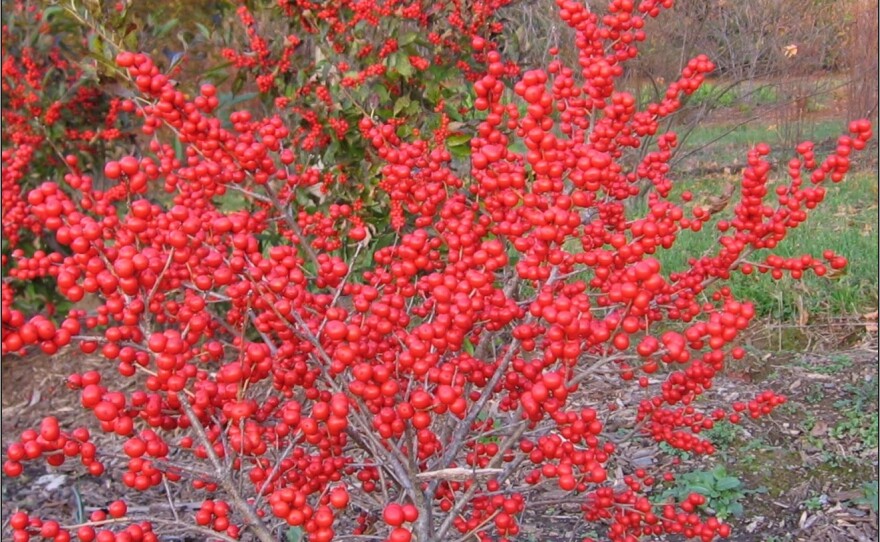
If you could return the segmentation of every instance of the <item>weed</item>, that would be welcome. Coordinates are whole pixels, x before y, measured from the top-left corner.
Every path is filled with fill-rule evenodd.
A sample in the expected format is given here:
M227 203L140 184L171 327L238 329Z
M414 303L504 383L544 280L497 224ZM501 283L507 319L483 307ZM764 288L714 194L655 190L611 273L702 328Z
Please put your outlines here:
M820 462L826 466L835 469L851 469L853 465L851 458L833 451L822 450L820 456ZM820 444L820 450L822 447Z
M804 430L808 433L815 427L818 420L813 414L808 412L802 422L802 426Z
M834 375L841 373L852 367L853 363L852 358L844 354L833 354L828 359L828 363L819 365L815 365L806 361L803 363L813 372L821 374Z
M707 497L705 507L720 519L724 520L732 516L740 516L743 512L743 507L740 501L749 494L763 491L746 489L738 478L728 474L724 466L719 466L711 471L697 471L686 473L678 477L674 486L666 490L661 496L661 500L672 498L680 501L686 499L691 493L697 493Z
M856 504L870 506L875 513L880 511L880 497L878 489L878 480L871 480L873 481L864 482L861 486L864 496L856 499L852 502Z
M876 173L856 173L828 193L824 202L811 212L811 220L815 220L816 228L791 231L791 245L780 247L781 255L791 258L805 253L821 255L824 249L831 246L850 261L846 269L821 277L806 273L802 281L795 281L786 277L776 282L766 275L758 273L750 275L733 274L730 285L735 296L753 300L758 314L780 321L796 321L800 315L826 315L849 314L872 310L877 304L877 277L880 272L880 240L878 236L877 207L878 183ZM656 256L665 270L676 271L688 269L688 255L712 253L718 248L709 236L689 235L686 231L680 236L675 250L658 250ZM715 177L700 177L678 184L672 195L688 190L696 193L704 190L717 196L722 192L726 183L738 180ZM761 141L757 133L737 136L753 142ZM718 158L717 163L732 163L723 158ZM725 142L732 138L732 134L724 138ZM707 163L714 160L706 157Z
M752 97L753 101L758 105L774 104L778 102L779 98L777 90L774 86L765 85L756 89Z
M825 394L823 389L820 384L810 384L812 385L807 385L804 396L804 400L809 404L816 405L822 402L825 398Z
M831 430L830 435L836 439L852 438L854 441L853 446L854 450L877 448L878 442L878 419L875 411L873 414L855 410L847 410L843 412L844 419L837 423Z
M747 470L754 470L766 466L762 455L751 453L752 452L762 452L771 449L771 446L761 438L754 438L749 440L740 448L738 456L738 463Z
M826 504L827 506L828 500L827 495L820 495L818 496L814 496L809 498L802 503L804 507L808 510L813 511L817 511L823 509Z
M831 436L837 439L850 438L855 441L853 445L856 449L867 449L876 448L880 442L880 421L877 416L877 410L875 406L878 398L877 377L875 376L860 385L847 385L845 389L849 393L849 397L837 401L833 404L843 418L831 429Z
M679 458L683 461L688 461L692 457L690 453L671 446L665 442L660 442L659 447L662 451L668 455Z
M871 405L874 410L880 396L880 389L878 389L878 378L875 374L860 385L856 385L848 384L844 389L853 396L852 399L854 408L858 410L864 409L867 405Z
M730 449L737 439L741 430L738 426L726 421L722 421L715 424L712 429L707 430L700 433L712 442L716 449Z
M717 86L711 83L704 83L688 98L691 104L700 106L705 105L710 105L714 107L730 107L734 105L738 98L737 94L731 89L724 89L720 90Z
M779 407L777 410L780 414L787 416L794 416L805 412L804 406L797 402L793 401L789 401Z

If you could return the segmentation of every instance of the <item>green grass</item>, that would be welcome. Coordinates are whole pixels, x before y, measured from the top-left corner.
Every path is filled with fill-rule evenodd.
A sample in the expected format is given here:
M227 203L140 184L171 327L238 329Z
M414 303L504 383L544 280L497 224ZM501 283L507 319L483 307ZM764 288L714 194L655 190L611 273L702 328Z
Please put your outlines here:
M821 258L823 251L829 248L848 259L848 267L842 272L819 277L808 271L800 281L786 276L776 282L767 274L755 273L749 276L736 272L728 282L737 298L754 301L759 316L785 321L796 321L805 310L811 317L859 314L876 310L878 302L878 177L876 172L863 170L852 173L840 184L826 184L826 198L817 208L809 212L807 221L789 233L773 252L783 257L793 257L808 254ZM778 162L771 176L771 193L766 200L772 204L776 201L772 191L776 184L789 182L784 165L794 153L772 126L749 124L737 128L727 134L731 127L722 125L708 125L693 132L684 147L684 153L708 145L675 167L670 175L674 184L671 199L676 202L683 191L693 192L695 204L707 204L709 198L723 193L726 185L733 183L738 187L741 179L739 169L744 164L747 151L759 142L768 142L773 150L770 159ZM720 213L698 233L682 232L670 250L661 249L655 255L667 273L687 270L690 258L716 253L719 247L715 220L730 217L739 194L738 188L728 208ZM809 126L804 129L816 143L832 141L845 130L839 121L824 121ZM645 202L633 206L630 218L645 216ZM769 252L764 251L751 255L750 261L762 262ZM820 159L827 154L820 149L817 154ZM719 166L732 169L722 174Z
M875 172L856 172L838 185L828 186L826 200L811 212L806 222L791 232L774 251L785 258L808 254L820 257L825 249L831 249L847 258L850 263L844 272L834 277L819 277L807 272L802 280L794 280L787 277L775 282L769 275L756 273L747 276L737 273L732 276L730 283L736 297L754 301L759 314L781 320L795 319L803 307L809 314L842 315L876 310L878 277L878 178ZM672 249L659 251L656 255L667 272L687 270L689 258L717 252L717 231L712 227L705 227L701 232L683 232ZM679 182L672 197L687 189L693 192L697 202L722 191L726 183L739 181L735 176L707 178ZM751 256L751 261L762 261L767 254L757 253ZM717 216L729 215L730 207ZM640 216L638 209L633 216Z
M778 103L781 99L777 84L767 83L750 86L743 84L733 85L725 81L706 81L694 92L687 99L687 106L692 107L728 108L734 107L741 111L747 111L759 105L769 105ZM666 89L665 85L654 86L651 82L644 82L639 85L631 83L624 89L640 97L640 107L660 100Z
M775 118L760 122L752 122L741 125L721 123L703 124L686 135L684 130L679 130L680 137L684 138L676 156L681 157L688 156L686 167L713 166L727 166L731 167L744 164L748 150L761 142L768 143L776 152L792 154L788 149L792 142L787 142L785 127L774 124ZM803 122L799 140L811 140L817 143L833 140L845 131L845 125L836 119L817 122Z
M735 89L718 88L719 86L709 82L705 82L689 97L689 103L693 105L701 105L705 103L712 105L723 107L730 107L734 105L739 98L738 94Z

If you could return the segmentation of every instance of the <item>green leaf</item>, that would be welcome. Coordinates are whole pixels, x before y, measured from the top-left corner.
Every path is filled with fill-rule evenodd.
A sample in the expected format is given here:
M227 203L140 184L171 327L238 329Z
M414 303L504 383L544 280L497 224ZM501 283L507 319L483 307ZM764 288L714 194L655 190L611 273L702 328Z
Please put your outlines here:
M233 64L230 62L224 62L208 70L203 72L203 79L218 84L226 81L229 77L230 70L228 68Z
M430 81L426 81L425 88L425 97L432 103L436 103L440 100L442 90L440 86Z
M184 151L183 146L181 142L178 138L174 138L173 143L175 154L178 160L184 161L186 158Z
M195 24L200 33L207 39L205 40L210 40L212 33L204 24L197 22Z
M47 21L55 15L63 13L63 8L59 5L53 5L46 7L43 11L43 19Z
M407 96L402 96L396 100L393 109L393 115L397 116L400 112L405 110L411 103L411 99Z
M225 109L230 108L238 104L252 99L258 96L258 93L251 92L237 95L230 93L225 93L220 96L220 100L219 109Z
M159 26L156 30L154 36L157 37L161 37L165 35L173 29L178 23L178 19L170 19Z
M447 140L447 147L456 147L465 146L469 143L472 138L469 134L457 134L450 136Z
M403 47L409 45L413 43L417 40L418 36L417 32L408 32L398 39L398 43L399 47Z
M508 145L508 150L517 154L524 154L528 151L525 145L521 140L517 140Z
M449 151L452 156L457 158L464 159L469 158L471 153L470 152L470 148L465 146L457 146L455 147L449 147Z
M725 491L737 488L741 486L741 482L738 478L728 476L723 478L719 479L715 485L716 489L720 491Z
M725 468L722 466L718 466L711 472L712 476L716 479L721 479L727 477L727 473Z
M285 533L285 538L286 542L300 542L303 538L304 533L302 527L289 527Z
M716 491L708 487L700 485L693 485L686 489L688 489L692 492L700 494L707 497L713 497L718 495Z
M865 495L854 500L855 504L870 506L876 513L880 507L880 494L878 494L878 481L872 481L863 483L861 487L864 494Z
M138 33L134 32L129 32L122 37L123 46L129 50L136 50L138 47L139 39Z
M244 76L244 72L240 72L236 77L232 85L232 94L235 95L239 93L242 89L244 85L246 77Z
M340 144L337 140L333 140L328 146L324 154L323 159L324 164L335 164L336 155L340 148Z
M470 340L466 338L463 342L462 348L467 354L472 355L474 354L474 346Z
M728 511L733 515L737 517L741 516L744 511L742 504L736 502L729 505Z
M380 100L380 103L386 103L390 98L390 92L386 87L382 86L378 86L373 89Z
M405 78L410 78L414 72L413 67L410 63L406 55L402 54L395 54L395 67L398 73Z

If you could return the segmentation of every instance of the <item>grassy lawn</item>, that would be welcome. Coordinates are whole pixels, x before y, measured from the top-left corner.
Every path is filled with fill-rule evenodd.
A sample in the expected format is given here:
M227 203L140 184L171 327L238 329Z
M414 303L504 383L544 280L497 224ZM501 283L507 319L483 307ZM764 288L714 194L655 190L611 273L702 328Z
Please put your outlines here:
M701 125L689 133L684 129L678 130L679 136L683 141L673 161L680 161L684 169L696 169L724 167L733 167L744 164L748 149L762 142L769 144L780 160L786 158L793 153L794 143L806 140L814 141L817 145L833 143L839 135L845 132L846 126L839 120L804 121L797 132L793 126L778 126L771 112L769 119L759 118L756 114L754 121L743 124L737 123L712 123Z
M835 316L876 311L878 302L878 176L876 170L863 168L851 174L839 185L828 184L826 200L811 212L806 222L791 232L775 251L785 258L807 254L821 257L824 249L831 249L847 258L850 264L843 272L820 278L808 272L802 280L786 278L775 282L768 274L734 275L730 283L737 298L754 300L760 315L778 320L796 320L804 314ZM759 142L767 142L773 150L769 160L777 162L770 185L788 183L784 165L793 154L793 147L787 134L772 123L773 118L738 126L734 123L712 123L701 125L687 136L675 160L681 160L672 170L674 201L684 191L693 192L695 204L704 204L724 191L731 183L738 187L747 151ZM689 258L717 251L717 231L713 226L698 233L683 232L671 250L662 250L656 255L668 272L686 270ZM834 146L835 138L847 129L840 120L804 121L798 140L813 140L817 145L817 156L823 158ZM732 211L731 206L717 215L717 219L729 217ZM871 153L877 153L876 147L861 154L856 160L864 160ZM762 261L767 255L759 253L752 256L751 261ZM639 216L645 209L636 209L634 216ZM738 189L733 198L734 202L739 194ZM774 201L772 194L767 201Z
M852 174L841 184L829 187L825 201L812 211L806 223L790 233L775 251L782 256L790 257L806 254L820 256L825 249L831 249L847 258L850 264L842 273L820 278L809 272L801 281L785 278L775 282L769 275L756 273L749 276L737 274L732 277L731 286L738 297L755 301L760 315L786 320L796 319L804 309L810 314L841 315L877 310L878 261L878 178L875 172L862 171ZM689 257L711 253L717 249L716 237L704 228L701 233L683 232L673 249L658 252L657 256L668 272L687 269ZM720 192L725 184L739 180L734 175L680 181L675 191L691 190L698 202ZM752 256L752 261L761 261L765 256L759 253ZM731 211L727 208L721 215Z

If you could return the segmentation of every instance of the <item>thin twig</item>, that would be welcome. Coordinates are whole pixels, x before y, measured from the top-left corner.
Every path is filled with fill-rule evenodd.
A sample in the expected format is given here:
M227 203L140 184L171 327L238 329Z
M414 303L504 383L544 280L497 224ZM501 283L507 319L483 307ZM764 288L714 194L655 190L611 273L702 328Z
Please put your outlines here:
M180 521L180 519L171 494L170 488L168 484L167 477L163 476L162 479L163 485L165 490L165 494L170 508L174 517L175 521Z
M246 522L253 530L256 537L262 542L277 542L262 520L247 503L238 491L233 481L230 477L230 470L221 462L214 449L213 444L207 436L203 425L187 400L182 399L180 403L199 441L203 446L210 461L214 467L216 476L218 481L228 495L232 505L243 517Z

